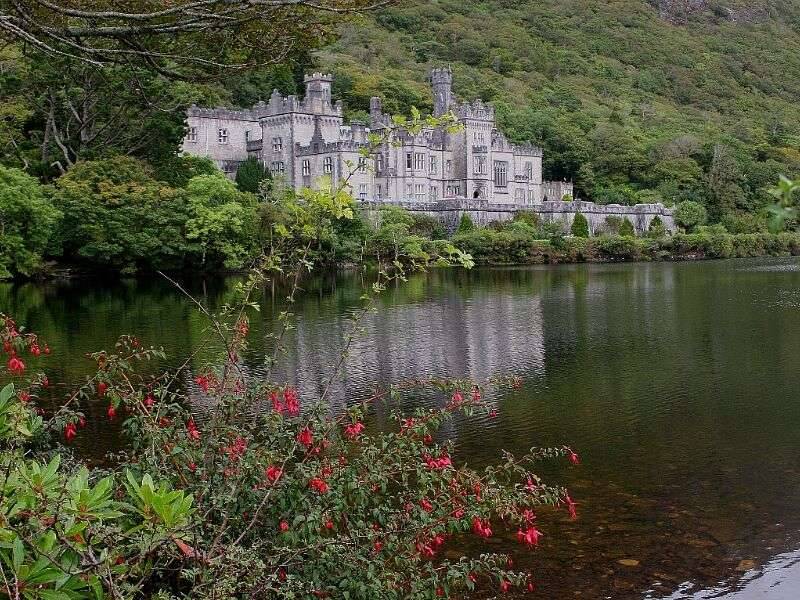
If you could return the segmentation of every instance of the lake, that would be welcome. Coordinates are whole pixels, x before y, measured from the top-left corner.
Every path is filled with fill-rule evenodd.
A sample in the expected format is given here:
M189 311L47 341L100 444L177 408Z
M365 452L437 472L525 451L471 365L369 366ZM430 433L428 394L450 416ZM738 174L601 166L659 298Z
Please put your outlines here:
M412 378L451 375L478 379L511 373L522 377L522 387L498 393L498 417L456 421L444 432L455 441L457 459L479 466L494 462L503 448L520 453L533 446L571 444L582 456L581 466L543 465L545 477L568 486L579 503L579 519L572 522L557 514L542 514L540 526L545 535L538 551L519 554L517 565L532 566L543 598L779 598L800 598L800 406L796 392L800 383L800 259L783 258L689 263L594 265L430 271L390 288L364 320L331 398L335 407L366 397L375 387ZM91 370L84 353L112 347L117 335L132 332L147 344L163 345L171 357L167 366L179 365L207 336L205 319L170 283L155 278L145 281L76 280L67 282L0 284L0 308L42 335L54 350L45 364L56 396L67 392ZM313 398L324 387L347 332L364 284L360 273L345 273L310 280L294 308L298 324L285 341L290 351L280 375L296 385L304 398ZM262 372L284 293L270 287L260 300L262 312L253 319L246 368L256 374ZM107 425L104 405L91 406L88 434L79 436L78 451L97 461L120 445L118 425ZM230 299L234 279L184 281L188 290L213 308ZM194 360L197 365L214 354L210 346ZM422 396L408 399L409 404L439 401Z

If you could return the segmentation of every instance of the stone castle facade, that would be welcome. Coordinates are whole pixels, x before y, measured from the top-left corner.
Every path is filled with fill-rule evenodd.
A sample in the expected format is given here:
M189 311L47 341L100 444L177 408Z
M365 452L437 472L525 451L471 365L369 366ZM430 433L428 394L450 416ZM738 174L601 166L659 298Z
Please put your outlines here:
M480 101L458 102L452 91L453 74L449 68L432 69L430 77L434 99L434 116L440 116L452 112L461 126L455 133L436 128L426 129L416 135L404 130L395 133L395 143L385 145L365 159L359 152L368 145L368 133L389 127L392 117L383 113L381 98L371 98L369 125L357 122L344 124L342 103L331 100L332 75L317 73L305 77L305 97L282 96L276 89L268 100L245 110L210 109L193 106L188 110L188 132L181 147L185 153L210 157L224 171L232 176L240 163L254 155L276 176L282 176L293 188L313 187L325 176L337 181L348 177L353 195L360 200L374 202L435 203L467 199L519 207L540 205L546 200L560 200L573 192L571 183L542 181L542 149L530 144L512 144L498 128L493 107Z

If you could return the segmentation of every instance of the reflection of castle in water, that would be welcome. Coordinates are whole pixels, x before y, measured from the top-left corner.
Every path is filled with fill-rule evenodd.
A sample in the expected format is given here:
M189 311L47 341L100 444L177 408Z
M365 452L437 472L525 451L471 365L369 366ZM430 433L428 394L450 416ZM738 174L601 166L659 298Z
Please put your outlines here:
M509 374L522 370L536 373L544 370L544 352L541 302L539 296L480 291L466 297L447 295L415 303L382 305L377 312L369 312L359 323L361 331L352 344L340 376L332 385L331 399L335 402L365 398L376 388L409 380L433 377L463 377L478 381L497 375ZM315 318L301 317L286 344L289 353L286 372L281 375L298 386L302 396L309 398L320 397L352 327L347 315L326 313Z

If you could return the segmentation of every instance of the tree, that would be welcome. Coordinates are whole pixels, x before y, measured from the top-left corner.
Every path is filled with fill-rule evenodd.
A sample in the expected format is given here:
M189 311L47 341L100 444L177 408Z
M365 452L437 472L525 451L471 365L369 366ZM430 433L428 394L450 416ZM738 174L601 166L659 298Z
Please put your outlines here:
M253 255L257 244L257 236L256 198L252 194L239 191L234 183L221 173L210 175L200 175L191 179L186 186L186 198L188 203L189 217L186 223L186 236L189 241L194 243L200 256L200 264L204 266L221 264L228 268L239 268L243 266L247 258Z
M687 231L692 232L698 227L706 223L707 219L707 211L700 203L688 200L680 203L674 208L674 218L676 223Z
M53 57L66 57L73 61L81 61L94 68L124 64L142 66L173 78L189 79L200 74L220 76L237 69L280 63L296 47L315 47L329 38L332 26L341 15L367 10L386 4L385 0L321 0L312 4L293 0L271 0L267 2L253 2L249 0L179 0L166 5L162 2L146 1L121 5L115 0L54 0L44 3L34 0L17 0L3 3L0 9L0 34L8 40L16 40Z
M456 232L456 234L466 233L475 229L475 225L472 219L469 214L465 212L461 216Z
M130 273L142 268L173 268L182 266L188 250L184 229L188 213L183 193L154 179L152 171L144 162L128 157L117 157L109 159L77 163L70 172L55 181L54 204L65 214L58 234L67 258L89 260L95 263Z
M17 169L0 167L0 280L16 275L31 276L41 265L42 256L59 219L61 214L44 195L42 188L37 180Z
M258 158L252 156L239 165L236 175L235 180L237 186L240 191L255 194L259 193L261 182L270 176L269 172Z
M666 234L666 229L660 216L656 215L651 221L648 228L648 236L654 238L663 238Z
M636 233L633 224L628 217L625 217L622 222L619 229L619 235L625 237L635 237Z
M576 237L587 238L590 236L588 220L586 218L582 213L577 213L574 218L570 230L572 235Z

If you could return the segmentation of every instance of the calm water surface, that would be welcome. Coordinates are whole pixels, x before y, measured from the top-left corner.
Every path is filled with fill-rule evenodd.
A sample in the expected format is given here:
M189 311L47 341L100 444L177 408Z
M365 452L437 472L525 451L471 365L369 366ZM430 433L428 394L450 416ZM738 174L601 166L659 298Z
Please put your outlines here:
M377 386L432 374L479 378L512 373L523 377L522 388L498 396L498 418L457 421L445 433L455 441L459 458L476 465L490 464L502 449L521 452L532 446L570 443L582 453L582 466L545 465L544 475L569 486L580 503L580 519L574 523L557 514L542 514L543 543L539 551L519 556L518 565L533 566L543 598L800 599L800 405L796 392L800 383L800 260L762 259L680 264L599 265L431 272L391 289L362 323L364 331L354 344L333 397L337 405L365 397ZM111 346L120 333L135 333L147 343L164 344L174 366L207 338L203 318L169 284L158 281L116 283L90 280L58 284L0 284L0 307L43 335L55 350L45 363L51 380L74 386L90 371L84 353ZM296 384L304 397L313 398L325 384L349 328L348 319L359 305L362 281L356 273L312 281L294 309L299 320L287 343L291 351L282 376ZM245 358L247 370L261 373L282 294L268 288L262 301L263 312L252 324L252 347ZM118 431L105 423L103 406L96 406L81 451L96 458L119 446ZM228 300L233 281L185 282L210 307ZM415 397L408 404L438 401Z

